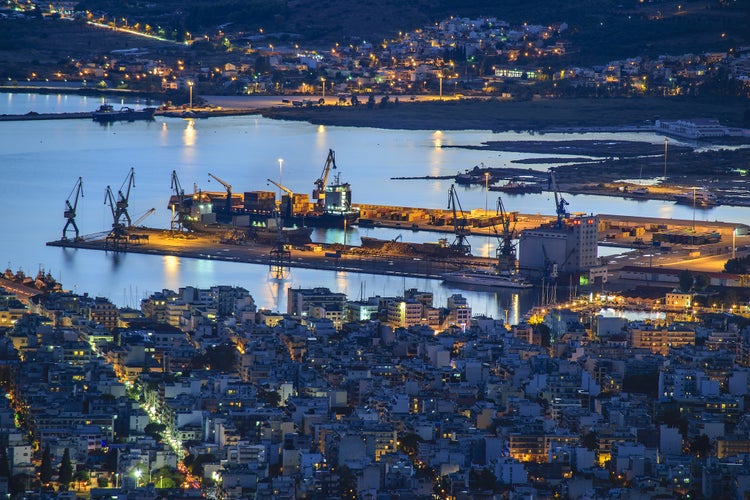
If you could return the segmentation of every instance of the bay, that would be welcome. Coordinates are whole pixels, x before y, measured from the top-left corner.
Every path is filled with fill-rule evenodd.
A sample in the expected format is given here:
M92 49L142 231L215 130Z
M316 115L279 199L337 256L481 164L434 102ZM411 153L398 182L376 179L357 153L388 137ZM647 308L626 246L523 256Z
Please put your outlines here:
M103 203L106 186L117 192L132 166L135 171L135 185L130 194L129 213L134 220L151 208L157 211L143 222L147 226L169 228L170 213L167 208L171 172L176 170L184 189L224 190L208 173L212 173L233 185L233 191L274 190L265 179L279 179L293 191L311 193L314 180L320 175L329 148L335 150L338 169L333 174L352 184L353 202L414 207L447 208L451 180L390 180L400 176L447 176L482 163L489 167L510 166L510 160L532 156L520 153L502 153L444 146L478 145L489 140L630 139L663 143L663 137L655 134L553 134L493 133L489 131L415 131L319 126L306 123L277 121L253 115L204 119L157 118L154 122L118 122L103 126L90 120L59 120L0 122L0 160L3 176L0 186L1 254L10 269L35 274L40 268L50 272L68 289L108 297L118 305L136 307L142 298L163 288L174 289L189 285L204 287L219 284L242 286L251 291L259 307L285 311L288 287L325 286L355 298L371 295L398 295L410 287L434 292L436 305L444 306L450 294L462 293L476 313L515 321L539 300L536 293L489 292L448 287L438 281L293 269L285 281L269 280L266 266L129 254L120 254L46 247L44 243L62 237L64 203L79 176L83 178L84 197L79 201L76 220L83 234L107 231L113 221L109 207ZM701 211L663 201L636 201L594 196L567 196L571 212L612 213L704 220L746 221L749 209L723 206ZM0 114L43 112L90 111L98 107L104 99L68 95L0 94ZM527 213L553 214L555 201L549 194L503 197L506 209ZM476 187L458 189L462 209L494 208L497 196ZM360 234L394 239L401 231L351 228L346 242L356 244ZM489 238L474 238L471 243L477 255L493 255L496 242ZM317 241L343 241L343 230L315 231ZM404 240L433 241L444 234L404 232Z

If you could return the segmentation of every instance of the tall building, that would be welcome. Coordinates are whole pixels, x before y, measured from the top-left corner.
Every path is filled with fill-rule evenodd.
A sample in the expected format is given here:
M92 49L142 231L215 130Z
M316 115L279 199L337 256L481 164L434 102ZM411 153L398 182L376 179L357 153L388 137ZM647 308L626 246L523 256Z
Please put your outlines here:
M287 313L293 316L299 317L327 317L335 321L340 321L345 317L347 300L346 295L342 293L335 293L324 287L317 287L305 289L300 288L288 290Z
M579 216L563 219L560 227L555 223L546 224L534 229L528 229L521 232L519 246L519 266L521 272L533 276L555 276L559 274L567 274L587 271L598 264L598 216Z
M672 325L665 327L642 324L635 324L628 329L628 335L631 347L649 349L654 353L663 355L667 355L670 349L695 344L695 331L684 328L679 328L679 325Z

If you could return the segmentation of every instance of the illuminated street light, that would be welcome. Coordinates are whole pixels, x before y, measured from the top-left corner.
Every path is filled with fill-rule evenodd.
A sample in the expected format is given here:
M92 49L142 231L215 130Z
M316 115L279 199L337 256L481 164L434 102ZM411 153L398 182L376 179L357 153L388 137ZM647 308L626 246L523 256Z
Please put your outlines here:
M489 211L488 210L488 186L489 172L485 172L484 174L485 180L485 212Z
M325 101L326 80L326 78L325 77L321 77L322 87L322 97Z
M192 109L193 105L193 87L194 83L192 81L188 81L187 83L189 88L189 109Z

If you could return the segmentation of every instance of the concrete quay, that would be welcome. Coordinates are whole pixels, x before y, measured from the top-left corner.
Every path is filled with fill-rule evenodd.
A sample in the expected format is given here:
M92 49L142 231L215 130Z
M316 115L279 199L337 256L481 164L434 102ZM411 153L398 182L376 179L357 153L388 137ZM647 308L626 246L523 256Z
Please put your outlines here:
M276 247L256 243L234 244L220 243L221 236L216 234L175 234L167 230L138 228L138 233L149 236L136 242L127 242L116 249L106 240L106 233L85 236L78 240L60 240L48 242L49 246L113 252L125 252L158 255L173 255L179 257L265 265L274 265L270 252ZM334 245L340 256L334 257L321 245L313 245L305 247L288 246L289 258L283 262L289 267L421 278L439 279L442 273L455 270L468 265L489 266L493 260L477 257L457 258L426 258L412 255L406 256L348 252L346 246Z

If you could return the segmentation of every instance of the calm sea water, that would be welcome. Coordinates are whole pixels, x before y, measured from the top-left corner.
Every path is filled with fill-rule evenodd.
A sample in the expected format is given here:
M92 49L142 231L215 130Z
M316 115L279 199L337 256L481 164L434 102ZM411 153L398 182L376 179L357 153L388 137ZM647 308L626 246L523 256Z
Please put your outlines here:
M60 238L65 221L63 209L78 177L82 176L84 197L79 200L77 222L83 234L106 231L112 224L110 208L103 203L106 188L119 189L132 166L135 170L135 185L130 194L129 213L134 220L153 207L157 211L143 222L150 226L169 228L170 214L166 206L169 197L171 171L176 170L184 189L224 190L208 173L218 176L233 186L233 191L274 190L265 179L277 179L296 192L312 192L313 182L320 175L329 148L335 150L340 179L351 183L355 203L447 208L450 180L391 180L394 176L446 176L482 163L488 166L511 166L510 160L533 155L441 147L447 145L477 145L489 140L624 139L664 142L662 137L652 134L565 134L535 135L481 131L411 131L319 126L304 123L273 121L255 115L197 120L158 117L154 122L120 122L103 126L90 120L0 122L0 190L1 256L9 268L33 274L41 267L49 271L69 289L109 298L117 304L137 307L142 298L155 291L189 285L205 287L220 283L248 288L260 307L285 310L287 287L325 286L353 297L400 294L406 287L434 291L436 304L441 306L452 293L462 293L476 312L514 321L538 300L534 291L519 295L508 292L491 293L450 288L437 281L293 269L288 279L280 283L269 279L265 266L128 254L120 254L46 247L45 242ZM635 201L593 196L568 196L571 212L614 213L692 219L693 209L661 201ZM102 99L64 95L0 94L0 113L92 111ZM506 210L547 214L554 212L554 200L547 194L503 198ZM494 207L497 196L477 187L458 191L463 210ZM749 209L719 207L694 213L698 220L748 221ZM347 243L356 243L360 234L386 238L397 237L398 231L353 228L347 235ZM476 254L492 255L496 241L476 237L472 243ZM318 241L343 241L343 231L315 232ZM404 232L404 240L434 241L440 234Z

